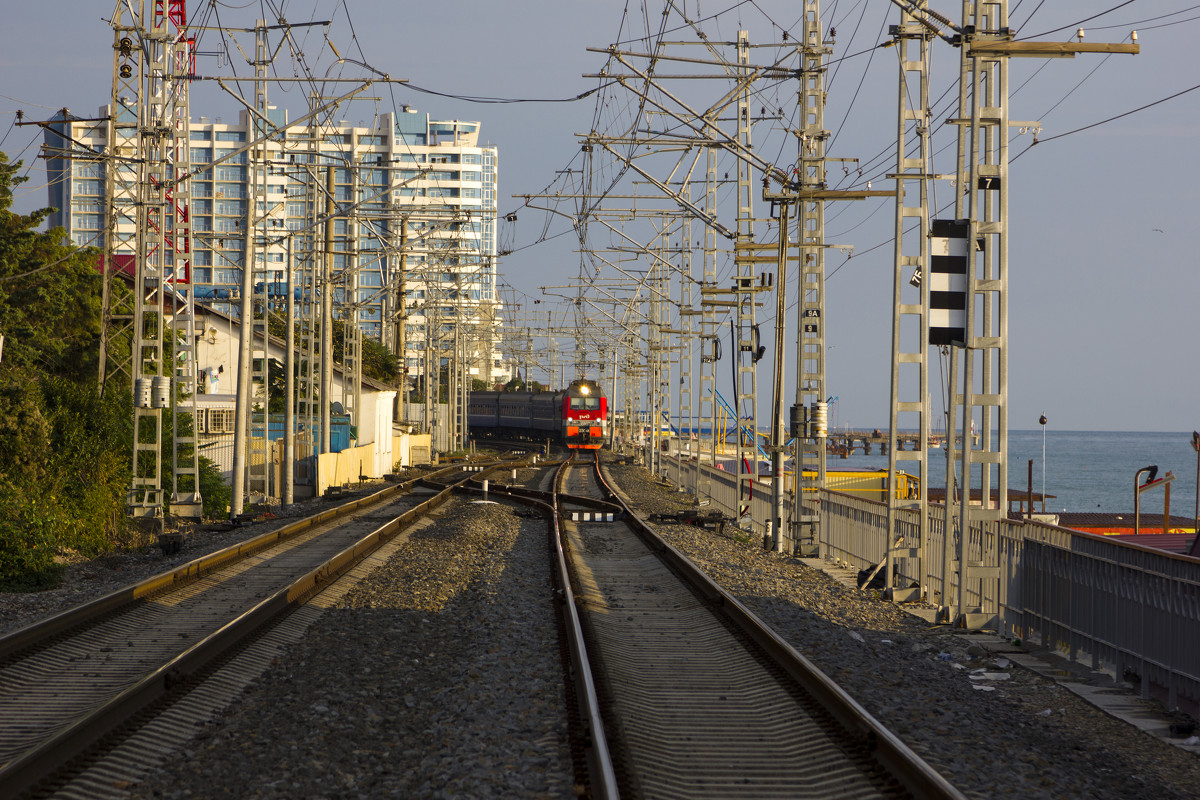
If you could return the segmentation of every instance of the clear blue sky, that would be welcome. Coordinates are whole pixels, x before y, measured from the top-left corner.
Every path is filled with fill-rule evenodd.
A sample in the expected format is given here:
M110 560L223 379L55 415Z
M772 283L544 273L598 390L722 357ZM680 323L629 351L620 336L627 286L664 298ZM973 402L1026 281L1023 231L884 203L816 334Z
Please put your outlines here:
M1200 82L1194 52L1200 9L1185 0L1011 2L1012 22L1022 37L1063 41L1083 26L1088 41L1122 41L1137 28L1142 54L1049 60L1013 59L1011 119L1041 121L1043 144L1026 153L1031 135L1014 135L1010 216L1009 358L1010 428L1033 428L1043 411L1060 430L1191 430L1200 426L1200 372L1195 350L1200 284L1198 227L1191 221L1200 206L1200 90L1101 125L1086 127L1191 88ZM501 213L518 209L518 222L501 226L502 246L515 251L500 266L527 314L545 286L564 285L579 272L578 244L563 218L535 213L510 196L542 192L562 169L579 167L577 134L618 120L616 93L559 103L482 103L453 98L569 99L597 86L582 74L599 71L606 58L585 49L621 41L631 50L645 47L636 40L661 19L661 8L608 2L310 2L193 5L192 19L211 25L252 26L256 18L333 21L327 35L343 56L362 60L414 86L376 92L341 115L354 123L406 103L439 118L481 119L483 136L501 149ZM45 204L45 172L36 157L41 132L29 127L9 128L18 108L30 119L45 119L60 107L91 117L110 94L112 31L106 23L110 3L72 4L8 4L0 62L0 149L32 166L16 207L25 211ZM829 254L827 296L828 392L839 397L834 421L860 428L886 424L890 338L892 206L889 201L866 201L828 212L827 238L854 246L855 258ZM825 26L838 29L834 59L851 54L831 73L825 125L835 134L828 155L868 160L894 146L897 83L894 50L876 50L899 13L887 0L822 3ZM798 2L676 3L713 41L728 41L744 26L754 42L777 41L782 28L799 35ZM192 115L236 115L235 103L210 88L196 88ZM950 88L958 53L942 42L936 45L934 99ZM333 61L320 28L299 34L309 64L322 71ZM201 56L201 74L247 74L250 69L235 49L231 62ZM299 91L272 91L272 101L298 111L305 104ZM886 188L895 159L876 162L874 188ZM204 33L199 48L207 53L226 49L217 33ZM953 171L953 146L936 154L935 171ZM794 104L794 85L774 88L771 103ZM954 19L961 4L947 0L933 8ZM291 59L281 59L279 74L293 75ZM549 307L565 321L571 312L546 300ZM761 152L787 161L786 147ZM944 129L934 141L937 148L952 142Z

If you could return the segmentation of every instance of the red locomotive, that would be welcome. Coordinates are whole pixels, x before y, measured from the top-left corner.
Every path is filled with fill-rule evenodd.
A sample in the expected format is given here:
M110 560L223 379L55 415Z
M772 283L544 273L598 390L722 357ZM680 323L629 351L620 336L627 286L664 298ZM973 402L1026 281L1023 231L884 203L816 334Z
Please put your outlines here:
M550 392L471 392L468 423L473 432L485 432L535 439L549 437L572 449L600 449L608 430L606 397L598 383L584 378L572 382L566 391Z

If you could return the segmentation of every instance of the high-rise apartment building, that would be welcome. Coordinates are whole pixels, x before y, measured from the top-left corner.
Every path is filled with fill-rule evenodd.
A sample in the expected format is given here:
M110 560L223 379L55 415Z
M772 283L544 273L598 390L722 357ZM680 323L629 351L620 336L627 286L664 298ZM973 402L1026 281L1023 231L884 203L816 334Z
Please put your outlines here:
M336 315L400 353L410 375L424 374L426 364L443 365L451 345L472 376L490 383L511 378L511 370L497 348L500 308L496 270L497 147L479 144L480 122L436 121L411 109L381 115L370 124L287 124L286 111L268 108L269 125L252 123L250 112L242 110L236 123L202 117L190 121L187 163L193 176L185 193L191 232L190 274L197 301L233 316L240 314L242 269L253 254L255 287L277 305L286 297L288 268L317 275L328 265ZM105 247L106 171L112 162L105 121L66 118L45 133L52 225L62 225L75 245ZM134 216L118 217L114 252L133 254ZM263 129L271 132L261 146L251 146ZM133 116L132 108L118 108L118 114Z

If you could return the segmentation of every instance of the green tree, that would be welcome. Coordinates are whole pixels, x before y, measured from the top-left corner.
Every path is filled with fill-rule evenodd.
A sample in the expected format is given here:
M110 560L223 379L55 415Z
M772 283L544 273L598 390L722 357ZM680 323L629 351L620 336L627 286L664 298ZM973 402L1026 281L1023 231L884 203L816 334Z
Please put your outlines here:
M11 211L13 188L27 180L16 174L22 163L13 164L0 152L0 334L4 334L3 365L10 376L15 371L34 371L85 380L95 376L100 326L98 250L77 249L67 244L61 227L45 232L36 231L52 210L44 208L22 216Z
M379 342L372 339L362 339L362 375L389 385L396 385L400 367L397 357ZM344 364L344 356L345 322L334 319L332 333L334 363ZM269 333L280 339L285 339L287 327L285 315L274 311L269 318ZM297 324L297 341L299 338L299 325Z
M131 440L131 401L127 391L100 398L95 383L100 325L98 255L95 250L73 248L60 228L38 233L51 209L43 209L24 215L12 212L13 189L25 180L16 174L20 167L0 152L0 333L5 337L0 370L0 584L42 587L56 579L55 554L67 548L94 555L118 544L128 528L124 514L124 495L129 483Z

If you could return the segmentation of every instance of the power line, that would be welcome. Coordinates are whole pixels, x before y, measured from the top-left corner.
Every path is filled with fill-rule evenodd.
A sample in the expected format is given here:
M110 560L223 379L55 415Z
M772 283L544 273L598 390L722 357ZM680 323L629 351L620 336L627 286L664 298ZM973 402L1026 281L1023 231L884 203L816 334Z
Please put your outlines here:
M1041 139L1037 139L1026 149L1011 159L1010 164L1014 162L1030 150L1036 145L1085 131L1134 114L1187 94L1200 88L1200 83L1189 88L1126 112L1059 134Z

